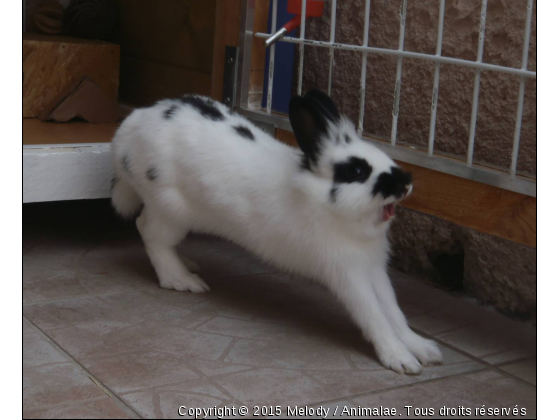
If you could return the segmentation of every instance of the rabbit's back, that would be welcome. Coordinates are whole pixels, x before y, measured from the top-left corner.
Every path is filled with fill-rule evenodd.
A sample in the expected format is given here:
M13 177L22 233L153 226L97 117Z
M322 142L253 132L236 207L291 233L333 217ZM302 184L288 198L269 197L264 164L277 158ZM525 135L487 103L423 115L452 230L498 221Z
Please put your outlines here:
M236 113L230 113L226 107L208 98L189 96L189 100L164 100L148 108L137 109L125 120L117 132L113 141L113 152L116 177L129 183L145 204L180 213L186 205L190 206L202 226L211 220L229 218L229 225L245 224L250 219L270 217L270 209L279 207L285 200L286 184L299 166L300 156L297 150L279 142Z

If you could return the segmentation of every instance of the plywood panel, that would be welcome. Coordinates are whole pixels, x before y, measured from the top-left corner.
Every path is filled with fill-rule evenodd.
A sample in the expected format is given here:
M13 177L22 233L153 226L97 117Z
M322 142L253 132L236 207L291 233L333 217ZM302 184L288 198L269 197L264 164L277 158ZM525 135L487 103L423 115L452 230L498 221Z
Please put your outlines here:
M193 1L175 0L158 1L152 0L119 0L120 15L119 19L120 43L123 56L159 63L209 74L212 70L212 51L214 35L214 25L216 9L216 0Z
M123 57L121 65L123 70L123 74L126 74L126 83L123 82L121 89L121 96L129 103L140 106L147 106L163 98L171 98L178 97L186 93L195 93L205 95L210 95L211 85L211 75L169 65L160 63Z
M402 204L406 207L436 216L440 218L518 243L530 246L536 247L536 198L509 191L402 162L398 164L412 172L414 179L414 193Z
M23 91L23 117L35 117L67 86L80 80L86 76L90 77L109 98L116 101L118 96L119 76L119 46L99 41L81 40L67 37L49 36L34 34L23 34L23 70L24 74Z
M398 163L413 174L414 182L414 193L402 203L404 207L420 211L469 228L528 246L536 247L536 198L527 196L443 173L402 162ZM276 129L276 138L292 146L296 145L293 133L285 130Z
M58 144L101 143L110 142L119 124L118 123L102 124L94 124L83 122L56 123L52 122L42 122L34 118L24 118L22 128L23 145Z

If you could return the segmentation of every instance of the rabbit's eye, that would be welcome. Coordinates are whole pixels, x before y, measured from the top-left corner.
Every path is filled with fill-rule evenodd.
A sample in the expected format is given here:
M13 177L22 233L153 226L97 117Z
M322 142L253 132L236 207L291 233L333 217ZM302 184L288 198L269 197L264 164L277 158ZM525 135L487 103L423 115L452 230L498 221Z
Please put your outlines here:
M353 167L355 168L352 168L352 176L356 177L357 178L361 176L363 172L361 168L357 167Z
M372 167L363 159L355 157L350 157L346 162L342 162L334 164L334 183L351 183L356 182L363 183L367 181L372 172Z

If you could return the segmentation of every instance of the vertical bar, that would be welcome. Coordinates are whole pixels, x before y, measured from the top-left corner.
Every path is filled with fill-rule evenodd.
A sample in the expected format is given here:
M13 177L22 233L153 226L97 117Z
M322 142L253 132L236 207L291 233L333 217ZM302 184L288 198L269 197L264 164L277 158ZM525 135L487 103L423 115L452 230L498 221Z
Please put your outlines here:
M475 80L472 105L468 147L467 160L467 165L472 167L474 151L474 145L476 129L478 106L480 85L481 69L477 69L475 75ZM482 62L485 32L486 15L487 7L487 0L482 0L481 13L479 32L479 36L477 58L478 63Z
M360 89L360 106L359 111L358 134L361 136L363 132L363 125L365 104L366 86L367 57L367 52L364 51L362 54L361 76ZM366 0L365 7L364 25L363 36L363 46L368 46L369 32L369 24L370 16L371 4L370 0Z
M526 77L521 77L519 90L516 120L514 136L514 140L511 165L510 170L510 176L515 179L517 166L520 141L520 137L522 120ZM533 0L528 0L527 5L527 12L525 25L524 44L523 48L522 65L523 70L527 69L528 56L531 31L531 23L533 4Z
M241 19L240 23L239 42L239 60L237 78L238 76L237 84L236 107L248 109L249 105L250 73L254 24L254 2L246 1L242 1Z
M398 57L395 89L394 96L392 125L391 136L391 145L396 146L397 128L400 99L400 93L402 74L402 70L403 56ZM404 43L406 19L407 0L402 0L401 4L399 42L398 51L403 51L404 47Z
M302 91L303 66L304 54L304 45L302 42L299 47L299 56L298 79L298 84L297 91L298 95L301 95ZM307 0L302 0L301 18L300 35L300 39L305 39L306 19L306 6Z
M436 62L435 66L433 88L432 98L431 115L428 152L431 157L434 151L435 133L439 87L440 66L440 62ZM437 41L436 56L441 56L444 21L445 5L445 0L440 0Z
M270 48L269 55L269 68L268 81L267 104L267 113L271 114L272 101L272 97L274 74L275 45L274 43ZM272 7L271 33L276 33L277 9L277 4L278 0L273 0Z
M330 37L329 42L334 44L335 36L336 16L336 12L337 0L331 0L331 18ZM330 59L329 66L328 89L328 95L331 96L332 76L333 72L334 54L334 48L330 47L330 53L329 51Z

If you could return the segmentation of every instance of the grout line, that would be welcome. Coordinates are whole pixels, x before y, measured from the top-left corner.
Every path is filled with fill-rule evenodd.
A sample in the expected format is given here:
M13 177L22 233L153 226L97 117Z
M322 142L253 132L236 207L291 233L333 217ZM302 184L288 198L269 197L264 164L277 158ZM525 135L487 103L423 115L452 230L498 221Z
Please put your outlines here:
M228 363L225 360L231 351L235 346L239 340L241 338L237 337L234 337L227 346L222 353L218 358L218 361L221 362Z
M32 328L36 330L38 334L45 338L56 348L69 358L70 362L80 369L83 373L84 371L90 379L111 398L119 405L130 415L134 418L142 418L136 411L122 400L121 400L119 396L113 392L100 381L71 355L62 348L56 341L51 338L27 317L23 315L24 319L26 319ZM78 400L73 402L79 402Z
M306 405L313 406L334 403L338 401L342 401L346 400L350 401L354 405L359 406L354 400L354 398L359 398L371 395L381 394L386 392L409 388L418 385L431 383L445 380L446 379L468 375L483 372L489 370L485 368L481 368L472 371L459 373L421 381L414 382L387 388L350 395L344 396L339 398L313 403Z
M481 364L487 368L499 374L503 375L520 382L533 388L536 388L536 386L527 381L501 369L497 366L478 358L463 350L459 348L445 342L434 336L427 336L431 339L435 341L440 345L458 353L476 362ZM426 335L416 330L415 331L423 335ZM511 362L506 363L512 363L516 361Z
M515 359L511 361L509 361L498 363L493 366L496 366L497 368L501 368L509 365L523 362L528 361L534 359L536 360L536 353L534 356L530 356L522 357L518 359Z
M63 303L70 300L90 298L101 298L123 293L133 293L138 291L153 290L159 290L159 288L155 289L151 286L147 286L145 287L135 288L127 290L123 290L112 292L102 293L98 294L92 293L87 293L79 295L69 296L69 297L51 300L38 301L34 302L24 303L22 307L26 307L38 305L46 305L50 304Z

